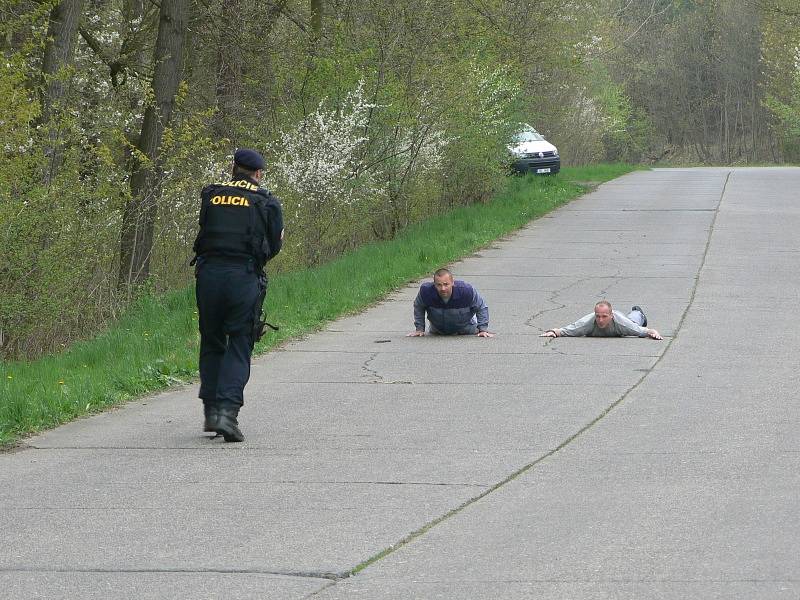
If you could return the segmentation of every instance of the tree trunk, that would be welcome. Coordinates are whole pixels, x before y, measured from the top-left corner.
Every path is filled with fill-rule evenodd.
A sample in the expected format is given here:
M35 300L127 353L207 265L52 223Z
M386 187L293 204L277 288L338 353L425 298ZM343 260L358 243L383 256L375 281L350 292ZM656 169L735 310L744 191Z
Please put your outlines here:
M219 28L217 43L217 58L215 90L217 109L214 121L214 128L217 136L232 138L234 145L238 143L235 125L238 121L241 106L243 87L243 58L240 46L242 42L239 38L232 44L232 34L225 28ZM241 13L241 0L221 0L222 15L237 15Z
M47 138L45 152L47 159L43 175L44 184L49 186L55 178L63 160L62 133L59 122L62 103L67 87L62 71L66 67L70 66L73 60L80 16L83 9L83 0L62 0L50 12L47 39L43 60L42 71L44 83L41 99L42 111L41 121L47 128Z
M154 71L152 87L154 101L146 108L131 174L131 198L124 210L121 238L119 282L121 286L142 284L148 278L160 180L159 168L160 160L159 152L164 130L170 124L182 73L183 51L187 30L189 0L162 0L160 8L158 33L153 57Z

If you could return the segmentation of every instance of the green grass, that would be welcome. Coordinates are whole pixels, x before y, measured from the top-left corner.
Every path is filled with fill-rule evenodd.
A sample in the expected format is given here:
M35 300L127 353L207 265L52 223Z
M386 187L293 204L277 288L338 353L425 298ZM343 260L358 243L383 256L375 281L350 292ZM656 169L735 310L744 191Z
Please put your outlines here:
M366 307L391 291L439 267L467 255L585 192L586 187L617 177L636 168L629 165L601 165L582 168L564 168L558 176L544 177L509 178L505 188L487 203L457 209L406 229L395 240L370 244L317 268L271 277L267 302L267 320L281 327L278 333L269 333L256 348L260 353L288 339L318 329L333 318ZM21 437L171 385L191 382L197 377L197 316L192 287L157 298L147 298L134 305L113 328L92 340L77 343L61 353L32 362L0 362L0 446L10 446Z

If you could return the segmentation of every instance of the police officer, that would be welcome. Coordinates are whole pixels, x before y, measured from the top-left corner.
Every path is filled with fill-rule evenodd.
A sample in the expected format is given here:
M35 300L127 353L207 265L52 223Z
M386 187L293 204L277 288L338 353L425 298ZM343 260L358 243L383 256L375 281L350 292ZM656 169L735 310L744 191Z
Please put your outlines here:
M281 205L277 197L259 187L264 167L264 160L258 152L250 149L240 149L235 152L231 181L207 185L201 192L200 229L194 244L196 268L196 297L199 315L200 343L199 369L201 381L199 395L204 405L204 431L219 433L228 442L240 442L245 439L238 427L238 414L243 402L243 390L249 378L251 353L264 322L259 321L266 290L265 264L280 251L283 237L283 221Z

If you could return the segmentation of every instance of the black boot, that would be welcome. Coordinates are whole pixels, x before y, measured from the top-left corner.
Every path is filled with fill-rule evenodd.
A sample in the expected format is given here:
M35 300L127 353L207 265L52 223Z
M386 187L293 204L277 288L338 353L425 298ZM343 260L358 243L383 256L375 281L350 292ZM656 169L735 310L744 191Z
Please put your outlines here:
M237 419L239 407L227 405L218 407L218 415L216 427L216 431L224 437L225 442L244 442L244 437L238 427L238 423Z
M204 403L204 423L203 432L216 432L218 420L218 407L216 404Z

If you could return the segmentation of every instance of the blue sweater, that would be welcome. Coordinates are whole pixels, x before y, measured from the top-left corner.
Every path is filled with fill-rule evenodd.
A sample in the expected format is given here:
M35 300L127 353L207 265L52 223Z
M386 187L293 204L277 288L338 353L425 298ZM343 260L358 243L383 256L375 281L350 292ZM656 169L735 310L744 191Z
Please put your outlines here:
M474 333L476 326L478 331L488 331L489 311L484 300L476 290L469 284L459 280L455 280L453 285L452 294L447 302L443 301L432 282L427 282L422 284L414 303L414 326L417 331L425 331L425 318L426 312L432 331L445 334Z

